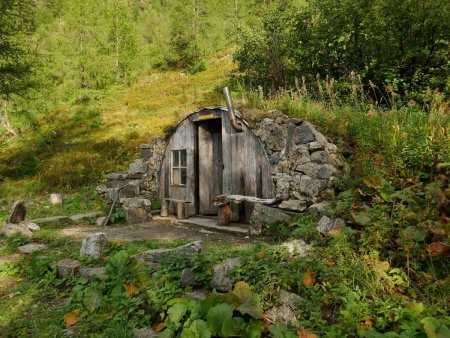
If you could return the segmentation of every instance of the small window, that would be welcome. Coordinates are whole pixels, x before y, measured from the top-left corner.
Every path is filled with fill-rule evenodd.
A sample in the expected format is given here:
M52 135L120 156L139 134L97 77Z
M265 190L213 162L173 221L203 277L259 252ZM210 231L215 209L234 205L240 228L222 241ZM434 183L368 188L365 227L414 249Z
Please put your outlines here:
M185 186L187 183L187 163L186 148L181 150L173 150L172 153L171 179L172 185L181 186Z

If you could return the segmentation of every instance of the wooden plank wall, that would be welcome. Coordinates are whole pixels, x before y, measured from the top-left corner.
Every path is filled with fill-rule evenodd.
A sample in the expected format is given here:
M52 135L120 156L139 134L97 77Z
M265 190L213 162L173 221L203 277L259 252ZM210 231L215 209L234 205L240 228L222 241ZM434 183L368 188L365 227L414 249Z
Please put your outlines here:
M190 202L189 213L191 215L195 215L195 178L195 142L196 134L195 125L190 122L189 119L184 119L173 134L166 148L160 173L160 199L167 198L181 199ZM172 186L170 180L170 176L171 150L187 149L187 186ZM172 209L172 213L177 210ZM174 209L177 206L173 206Z

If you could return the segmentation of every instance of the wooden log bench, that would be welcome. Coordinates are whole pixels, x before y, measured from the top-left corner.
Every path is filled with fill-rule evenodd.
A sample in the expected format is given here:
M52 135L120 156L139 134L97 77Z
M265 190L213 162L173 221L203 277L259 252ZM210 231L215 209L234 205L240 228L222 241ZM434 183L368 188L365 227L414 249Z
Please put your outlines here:
M160 212L161 217L167 217L169 214L170 203L176 203L176 210L177 219L181 220L190 218L189 217L189 206L190 202L189 201L181 200L170 198L164 198L161 207L161 214Z
M245 202L260 203L268 205L273 204L279 201L278 199L266 199L258 198L253 196L235 195L220 195L212 198L213 205L218 207L218 225L223 226L230 225L232 216L232 209L230 205L232 201L237 204Z

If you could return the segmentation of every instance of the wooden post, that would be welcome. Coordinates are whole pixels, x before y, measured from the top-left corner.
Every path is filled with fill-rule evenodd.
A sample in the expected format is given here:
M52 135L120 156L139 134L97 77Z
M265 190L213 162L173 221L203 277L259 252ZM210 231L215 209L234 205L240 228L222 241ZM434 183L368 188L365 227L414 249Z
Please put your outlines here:
M163 217L167 217L168 215L168 207L169 201L165 199L163 199L161 207L160 216Z
M225 204L218 207L218 225L221 226L225 226L230 225L231 218L231 214L232 212L229 204Z
M185 202L183 201L177 201L177 219L182 220L186 218L185 215L185 210L186 210L185 206Z

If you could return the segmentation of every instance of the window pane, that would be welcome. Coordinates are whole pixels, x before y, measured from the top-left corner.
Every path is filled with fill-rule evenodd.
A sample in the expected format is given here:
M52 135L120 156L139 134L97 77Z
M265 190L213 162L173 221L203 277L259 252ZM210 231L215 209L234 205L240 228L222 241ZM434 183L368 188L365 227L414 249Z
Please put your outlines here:
M185 168L181 168L180 171L181 175L180 173L180 184L185 185L187 184L187 169Z
M180 158L181 156L180 165L182 167L186 167L186 149L182 150L180 150Z
M172 150L172 165L175 167L179 167L179 152L178 150L174 150L173 152Z
M174 168L172 172L172 184L175 185L179 185L180 183L180 169Z

